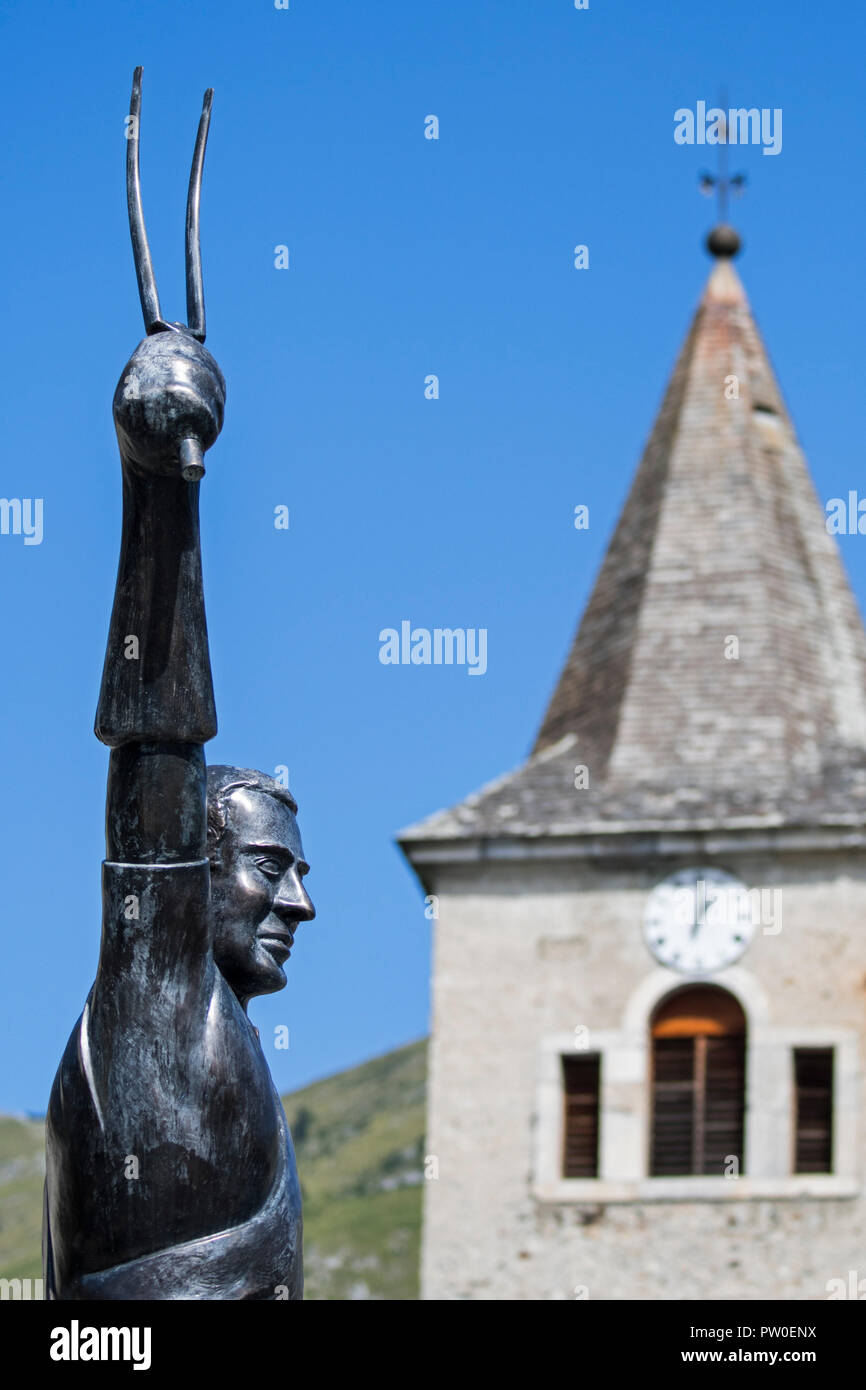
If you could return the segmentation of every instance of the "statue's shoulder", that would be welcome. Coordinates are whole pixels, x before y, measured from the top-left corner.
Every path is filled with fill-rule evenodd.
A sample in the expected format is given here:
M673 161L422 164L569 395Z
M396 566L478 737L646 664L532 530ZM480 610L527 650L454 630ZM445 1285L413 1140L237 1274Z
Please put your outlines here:
M82 1023L85 1016L81 1013L69 1036L51 1088L46 1116L46 1125L56 1130L61 1127L64 1114L71 1108L79 1114L83 1103L88 1097L89 1089L82 1065L81 1049Z

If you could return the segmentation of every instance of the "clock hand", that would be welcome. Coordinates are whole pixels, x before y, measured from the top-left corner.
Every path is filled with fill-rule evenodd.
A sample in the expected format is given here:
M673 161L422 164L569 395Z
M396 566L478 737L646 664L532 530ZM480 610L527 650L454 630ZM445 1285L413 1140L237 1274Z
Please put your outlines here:
M694 938L697 934L700 928L705 925L706 909L706 894L701 892L702 880L698 880L695 887L695 907L694 918L689 937Z

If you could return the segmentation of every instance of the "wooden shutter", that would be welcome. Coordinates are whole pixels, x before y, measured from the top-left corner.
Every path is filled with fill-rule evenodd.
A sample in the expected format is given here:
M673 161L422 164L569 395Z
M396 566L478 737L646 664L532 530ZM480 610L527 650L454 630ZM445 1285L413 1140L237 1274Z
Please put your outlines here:
M833 1088L833 1048L799 1048L794 1050L796 1102L795 1155L795 1173L828 1173L832 1171L833 1157L832 1144Z
M743 1172L746 1040L742 1012L734 999L715 987L690 987L669 998L658 1012L653 1026L652 1055L652 1120L650 1151L651 1176L726 1175L732 1156L738 1160L737 1173Z
M691 1172L694 1143L694 1038L655 1038L653 1052L653 1111L651 1161L651 1174L657 1176L686 1174Z
M582 1054L563 1057L564 1112L563 1176L567 1178L594 1178L598 1176L599 1112L600 1094L600 1056L593 1054Z
M730 1171L729 1162L732 1156L738 1160L737 1175L743 1172L745 1077L745 1036L696 1038L696 1043L705 1045L705 1080L702 1154L696 1156L696 1172L723 1176Z

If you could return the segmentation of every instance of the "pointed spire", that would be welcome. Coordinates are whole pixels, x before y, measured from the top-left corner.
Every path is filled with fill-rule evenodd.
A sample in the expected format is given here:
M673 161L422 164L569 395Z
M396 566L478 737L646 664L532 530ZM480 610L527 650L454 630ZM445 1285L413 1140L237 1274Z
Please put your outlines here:
M731 817L807 818L866 815L866 633L734 263L734 235L717 227L709 239L716 259L590 598L527 764L462 805L422 823L404 837L560 833L607 821L717 823ZM575 791L575 767L587 768L588 788Z
M535 743L538 753L571 731L592 747L597 772L631 778L693 776L705 783L784 777L797 764L815 769L832 745L866 746L866 642L852 595L742 286L728 253L718 255L575 642Z

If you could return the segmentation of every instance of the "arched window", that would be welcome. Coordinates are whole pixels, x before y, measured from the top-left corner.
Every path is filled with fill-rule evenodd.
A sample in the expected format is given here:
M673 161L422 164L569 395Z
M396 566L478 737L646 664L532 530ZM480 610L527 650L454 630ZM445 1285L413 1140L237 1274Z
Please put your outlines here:
M652 1090L650 1164L650 1176L719 1175L744 1172L743 1149L745 1090L746 1018L735 997L715 985L686 986L667 996L656 1009L651 1022L651 1084Z

